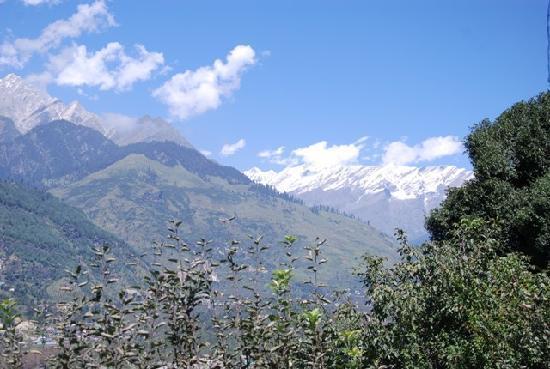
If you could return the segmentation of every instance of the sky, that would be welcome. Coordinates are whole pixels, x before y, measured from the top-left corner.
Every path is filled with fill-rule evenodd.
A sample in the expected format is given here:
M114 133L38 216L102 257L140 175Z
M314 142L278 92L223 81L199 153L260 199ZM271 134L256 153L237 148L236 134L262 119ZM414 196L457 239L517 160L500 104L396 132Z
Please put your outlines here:
M471 126L485 118L493 119L514 102L530 98L547 89L546 28L546 0L485 0L359 1L287 0L270 1L66 0L0 0L0 74L17 73L65 101L79 100L88 110L98 113L117 113L136 118L145 114L166 118L196 147L216 161L245 170L253 166L276 170L303 163L360 164L447 165L470 166L461 143Z

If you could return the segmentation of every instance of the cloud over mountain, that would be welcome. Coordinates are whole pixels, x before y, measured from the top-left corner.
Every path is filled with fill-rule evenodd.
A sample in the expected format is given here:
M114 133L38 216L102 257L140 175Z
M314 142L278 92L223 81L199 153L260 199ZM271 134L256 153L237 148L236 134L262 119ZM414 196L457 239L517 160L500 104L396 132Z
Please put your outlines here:
M363 160L371 161L380 157L383 165L406 165L433 161L448 156L460 154L464 149L462 142L456 136L442 136L430 137L418 144L411 146L401 141L393 141L382 148L379 140L375 140L371 145L367 145L368 136L364 136L349 144L331 145L326 141L321 141L307 146L294 149L288 156L284 156L285 146L272 150L264 150L258 153L258 157L275 164L286 166L304 165L312 170L318 170L328 167L335 167L356 164ZM362 155L363 151L368 151L368 155Z
M184 119L219 107L223 99L229 97L240 87L241 77L244 71L250 66L256 64L256 55L254 49L247 45L238 45L228 54L225 62L219 59L215 60L212 65L199 68L195 70L188 70L174 75L160 87L153 91L153 96L168 106L171 115L178 119Z
M284 158L285 146L281 146L277 148L272 150L267 149L262 151L258 153L258 157L269 161L269 162L281 165L287 165L291 163L290 159L286 158Z
M327 146L329 145L325 140L306 147L296 149L291 153L307 166L318 168L350 164L356 162L367 138L363 137L353 143L349 144Z
M65 48L60 54L50 56L46 71L40 79L47 82L52 81L59 85L97 87L101 90L113 90L120 91L129 90L135 82L149 80L153 72L164 64L164 58L162 53L149 51L142 45L135 45L136 56L131 56L126 53L124 46L117 42L111 42L101 49L90 53L85 45L75 45Z
M386 146L382 160L384 164L390 164L403 165L426 161L431 161L446 156L459 154L464 150L462 142L456 136L440 136L438 137L432 137L425 140L421 143L413 146L410 146L403 142L398 141L393 142Z
M273 150L264 150L258 153L258 157L265 159L272 163L282 165L289 166L303 164L313 169L321 169L325 167L344 165L357 162L361 150L365 147L365 143L368 137L364 136L352 143L339 145L329 145L327 141L321 141L308 146L295 149L286 158L284 155L285 147L281 146Z

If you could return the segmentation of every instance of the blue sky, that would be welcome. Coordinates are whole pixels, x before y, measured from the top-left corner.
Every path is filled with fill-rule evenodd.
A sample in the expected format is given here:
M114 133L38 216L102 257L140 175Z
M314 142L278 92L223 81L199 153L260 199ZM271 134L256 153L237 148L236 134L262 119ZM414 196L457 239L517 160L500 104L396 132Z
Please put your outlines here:
M67 101L78 99L88 110L99 113L115 112L131 116L148 114L168 118L197 148L210 151L215 160L244 169L254 166L278 169L304 160L303 152L321 158L334 157L348 163L378 164L392 157L404 164L420 165L443 164L468 165L467 159L457 149L453 137L463 138L471 126L485 117L493 118L512 103L531 97L546 89L546 1L536 0L340 1L138 1L0 0L0 41L4 47L15 44L17 39L37 39L47 26L58 20L66 20L76 13L78 4L103 5L100 23L79 33L40 46L23 60L0 65L1 75L14 72L27 77L50 75L42 80L50 94ZM121 79L111 84L94 84L97 80L75 82L73 74L61 79L62 71L51 66L66 50L84 47L87 58L106 47L110 42L117 59L147 57L155 68L126 84ZM169 90L166 82L188 70L195 79L199 68L211 66L216 58L226 64L217 75L217 103L199 101L203 96L174 83ZM167 102L177 88L181 98L192 98L189 108L174 115L174 103ZM225 57L239 45L249 48L232 64ZM221 153L223 145L240 141L242 148ZM135 44L143 45L147 54L139 54Z

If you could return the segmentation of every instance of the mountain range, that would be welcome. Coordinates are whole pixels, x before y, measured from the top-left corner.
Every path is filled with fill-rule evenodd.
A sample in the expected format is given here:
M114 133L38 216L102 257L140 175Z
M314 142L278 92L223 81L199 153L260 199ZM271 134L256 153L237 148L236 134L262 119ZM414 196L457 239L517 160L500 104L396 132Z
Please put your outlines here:
M268 248L266 266L272 269L284 254L280 241L288 234L299 237L294 249L297 256L304 253L303 247L319 238L329 240L324 246L324 254L328 261L322 273L325 279L338 287L350 286L352 268L364 253L382 255L393 261L396 257L396 246L391 238L365 223L338 213L306 206L302 201L254 182L234 168L220 165L204 156L180 136L171 136L166 128L167 123L159 119L145 118L133 122L148 127L125 136L128 129L109 130L109 123L99 116L81 109L70 109L63 104L12 74L0 80L0 177L18 184L17 190L23 196L38 196L35 191L45 191L48 201L64 207L56 213L81 214L84 219L106 235L102 239L115 240L132 255L151 251L153 241L165 240L169 220L181 220L180 235L190 246L203 238L212 242L213 258L221 259L229 246L235 243L240 248L239 255L245 261L248 247L259 239ZM102 241L101 237L85 237L77 248L57 248L56 242L71 245L73 241L63 236L60 241L27 243L28 252L16 255L17 245L26 240L21 231L0 245L0 263L12 262L12 267L20 270L32 260L33 255L44 255L44 251L51 249L52 254L59 255L57 270L73 266L92 247ZM20 274L22 284L35 286L33 291L44 289L42 296L52 297L50 280L37 281L32 274ZM64 217L57 224L45 215L39 223L53 234L60 235L59 230L74 229ZM0 219L0 227L11 228L9 213L14 206L8 205L5 217ZM157 262L168 262L169 254L164 254ZM42 252L32 253L33 248Z
M396 227L406 231L411 240L420 241L426 239L427 235L424 226L425 216L442 202L446 195L446 190L451 187L457 187L473 177L473 172L453 166L441 166L417 167L392 165L376 166L351 165L316 168L305 165L289 166L281 171L263 171L256 167L244 172L248 177L258 183L271 186L281 192L288 193L301 199L308 205L325 205L356 216L388 234L393 234Z
M30 255L46 258L44 250L51 249L52 255L72 254L59 260L60 265L71 266L79 259L74 253L83 254L101 239L113 240L131 255L150 251L152 241L164 239L169 220L181 219L181 236L191 244L202 238L212 240L217 257L221 258L231 240L243 240L242 253L246 259L246 243L261 236L269 246L267 266L274 268L282 253L277 241L289 234L298 236L297 253L302 252L302 247L319 237L329 239L325 251L328 261L324 276L340 286L350 284L350 270L364 253L382 255L394 261L397 254L391 235L395 227L404 228L412 239L425 239L424 216L444 199L447 188L460 185L473 176L468 170L450 166L424 167L351 165L317 168L305 165L295 165L278 172L253 168L243 173L210 160L198 151L167 121L147 116L136 119L117 114L95 114L87 111L77 102L66 104L11 73L0 80L0 178L18 183L4 191L32 197L37 204L41 197L35 191L47 191L49 197L43 199L57 212L52 216L29 214L33 207L16 210L36 221L22 221L26 224L36 224L56 236L58 241L29 243L20 231L9 238L4 237L0 246L0 262L16 270L25 270ZM78 228L56 213L78 214L73 217L88 230L93 225L102 236L86 236L79 249L61 246L73 244L74 240L58 230ZM9 212L19 207L0 199L5 207L0 227L11 228ZM30 275L24 289L35 291L41 285ZM48 262L40 267L49 271L54 264ZM18 254L15 250L28 250Z

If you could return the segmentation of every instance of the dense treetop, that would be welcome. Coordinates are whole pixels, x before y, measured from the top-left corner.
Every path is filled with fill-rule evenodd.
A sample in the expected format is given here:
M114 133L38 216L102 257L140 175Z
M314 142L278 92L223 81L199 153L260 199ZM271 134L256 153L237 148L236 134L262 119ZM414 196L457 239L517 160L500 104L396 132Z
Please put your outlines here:
M531 257L532 262L540 266L547 266L550 255L550 93L544 93L526 102L517 103L493 121L485 120L474 126L466 141L466 148L474 168L475 178L461 188L451 190L447 199L427 220L427 227L434 240L440 240L446 238L464 216L479 217L495 223L501 230L499 237L503 242L503 251L518 250Z

